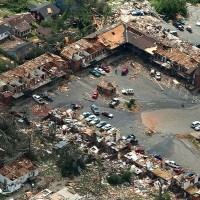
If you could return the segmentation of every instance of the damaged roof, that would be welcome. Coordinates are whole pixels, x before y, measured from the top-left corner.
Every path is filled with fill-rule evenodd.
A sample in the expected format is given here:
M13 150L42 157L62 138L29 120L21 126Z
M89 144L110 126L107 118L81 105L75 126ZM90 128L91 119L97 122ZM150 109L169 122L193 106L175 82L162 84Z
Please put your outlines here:
M21 32L31 29L31 28L30 24L34 22L35 20L33 16L29 13L24 13L22 14L18 14L14 15L9 18L5 18L5 22L9 24L12 27L16 29Z
M73 59L74 54L76 54L80 52L80 55L83 51L83 54L84 54L84 51L88 53L86 53L89 57L89 55L98 51L102 49L103 49L104 46L99 42L95 39L87 39L83 38L74 43L70 44L69 46L65 47L61 53L64 57L71 59Z
M60 13L60 9L56 7L57 6L53 3L49 2L46 2L37 7L30 9L30 11L36 11L40 13L45 19L49 18Z
M4 73L0 74L0 80L5 83L9 83L9 82L17 80L21 77L24 77L35 70L39 67L45 65L43 64L56 61L60 61L65 62L65 61L61 59L62 58L58 56L50 53L46 53L42 55L21 65L15 68Z
M109 49L113 49L123 44L124 42L125 44L125 28L123 24L121 24L116 27L108 31L97 36L98 37L98 41L103 44L103 45Z
M125 32L125 28L123 24L121 23L119 24L114 24L114 26L110 26L107 28L101 30L89 35L84 38L81 39L74 43L73 43L66 47L64 49L61 53L64 57L71 59L73 59L74 54L80 53L84 51L90 54L92 54L104 48L113 49L124 43L125 43L125 38L124 34Z
M19 178L24 175L29 173L37 169L37 166L34 164L29 160L25 159L22 159L18 161L5 166L1 168L0 169L0 174L5 177L6 177L11 180L14 180Z
M180 51L179 49L170 47L167 47L163 45L158 45L157 50L153 51L156 53L162 56L164 56L173 62L181 65L186 67L189 71L189 69L198 67L198 62L193 58L185 53Z
M143 50L157 46L156 45L156 40L153 38L149 36L148 36L140 31L139 31L134 28L129 24L127 28L127 42L137 47L138 48Z

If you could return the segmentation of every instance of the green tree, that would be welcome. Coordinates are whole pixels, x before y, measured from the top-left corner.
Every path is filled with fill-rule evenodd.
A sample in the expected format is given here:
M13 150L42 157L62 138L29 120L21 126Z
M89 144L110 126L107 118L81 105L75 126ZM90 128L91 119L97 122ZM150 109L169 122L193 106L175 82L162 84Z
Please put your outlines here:
M186 5L186 0L166 0L168 1L164 0L153 0L153 4L158 13L165 15L170 19L174 19L175 18L177 14L182 14L180 15L186 16L187 12Z
M28 1L26 0L17 0L19 1L13 0L7 0L9 1L5 1L3 5L1 6L6 8L13 12L19 13L27 11L28 5Z

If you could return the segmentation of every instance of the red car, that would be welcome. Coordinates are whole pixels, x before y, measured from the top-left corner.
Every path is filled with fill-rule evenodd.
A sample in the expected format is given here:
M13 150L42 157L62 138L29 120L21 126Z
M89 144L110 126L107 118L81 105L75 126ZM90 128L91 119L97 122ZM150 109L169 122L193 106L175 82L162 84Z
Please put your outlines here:
M97 90L93 92L92 97L92 98L96 100L97 99L99 94L98 90Z
M109 73L110 71L109 67L105 66L104 66L99 67L105 71L105 72Z
M121 75L123 76L127 75L129 71L127 67L124 67L122 70Z
M173 168L173 171L178 175L185 173L184 169L180 168Z
M135 146L135 151L136 153L145 154L145 150L144 147L140 146Z
M110 113L106 111L103 111L101 114L106 117L111 118L113 118L113 114Z

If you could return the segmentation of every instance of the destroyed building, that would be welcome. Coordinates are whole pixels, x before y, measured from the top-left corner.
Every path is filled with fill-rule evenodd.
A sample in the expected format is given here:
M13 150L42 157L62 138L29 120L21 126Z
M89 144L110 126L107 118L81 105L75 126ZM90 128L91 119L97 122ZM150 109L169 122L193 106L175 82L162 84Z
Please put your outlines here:
M100 82L97 86L97 89L100 94L105 94L103 95L110 96L116 94L116 91L117 85L113 83L102 81L104 82Z
M67 74L67 62L60 58L60 57L50 53L46 53L42 55L15 68L0 75L0 91L3 95L5 91L8 91L12 93L12 97L17 98L26 94L56 79L57 78L68 75Z
M73 71L77 71L81 69L85 68L101 60L109 55L114 53L119 50L125 48L131 49L135 55L141 56L145 60L151 63L152 62L162 67L166 68L170 71L175 71L175 74L190 84L192 84L196 87L200 86L199 60L191 56L178 49L164 43L155 37L153 37L138 29L131 23L123 24L125 23L120 22L107 27L89 35L78 41L65 47L61 53L61 56L65 59L69 61L69 66Z
M189 84L192 84L197 89L200 85L200 68L198 59L196 59L178 49L165 44L148 35L142 31L136 28L130 23L125 24L121 22L119 22L110 26L93 33L73 43L66 46L61 53L61 57L48 53L25 63L15 69L13 69L0 75L1 82L0 87L0 92L11 91L15 98L23 95L28 90L32 90L51 81L53 77L59 77L65 74L66 76L66 68L75 72L92 65L113 53L119 50L123 50L125 48L129 48L133 53L138 55L147 61L158 65L165 68L169 71L173 71L178 76Z
M10 164L3 166L5 167L0 168L0 181L2 184L2 188L7 191L12 192L13 192L20 189L22 187L23 183L27 181L29 177L36 177L39 173L38 167L29 160L25 159L20 159L22 160L19 160Z

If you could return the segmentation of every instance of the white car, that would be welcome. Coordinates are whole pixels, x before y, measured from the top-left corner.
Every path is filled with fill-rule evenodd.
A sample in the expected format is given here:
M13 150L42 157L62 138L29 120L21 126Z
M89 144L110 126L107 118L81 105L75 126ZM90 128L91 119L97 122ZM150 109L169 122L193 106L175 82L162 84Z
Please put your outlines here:
M200 21L197 21L196 24L198 26L200 26Z
M95 119L97 117L95 115L91 115L85 119L88 123L89 122Z
M166 164L171 167L176 168L180 168L180 165L176 164L175 161L166 160L165 163Z
M91 123L89 124L94 125L100 122L100 118L95 118L95 119L89 122Z
M160 81L161 79L161 73L160 72L156 72L155 78L157 78L155 79Z
M190 128L194 128L200 125L200 121L196 121L192 122L190 126L192 127Z
M151 77L154 77L156 72L155 69L151 69L150 74Z
M111 134L117 129L114 127L112 128L106 132L109 134Z
M132 89L123 89L122 92L122 94L127 95L134 95L134 90Z
M33 94L32 97L37 103L41 105L45 104L45 103L41 97L40 95Z
M200 131L200 125L198 125L194 128L196 131Z
M101 128L103 131L107 131L111 129L113 127L109 124L107 124Z
M93 69L102 75L105 75L106 73L103 69L99 68L95 68Z

